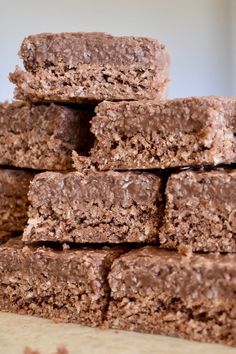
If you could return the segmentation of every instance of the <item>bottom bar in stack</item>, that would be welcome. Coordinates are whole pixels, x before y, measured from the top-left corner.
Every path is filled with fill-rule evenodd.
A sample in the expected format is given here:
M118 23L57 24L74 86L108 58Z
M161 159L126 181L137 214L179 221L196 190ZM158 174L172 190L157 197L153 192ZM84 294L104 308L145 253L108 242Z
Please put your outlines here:
M107 276L113 261L121 253L121 249L102 248L98 249L78 249L54 250L47 247L42 247L36 248L25 246L20 239L13 238L0 246L0 310L5 311L33 315L65 322L74 322L91 326L101 326L108 304L110 291L107 280Z
M235 266L236 254L181 254L174 251L164 250L154 246L148 246L124 253L126 249L116 248L90 248L54 249L47 247L25 246L18 237L7 241L0 246L0 310L38 316L64 322L73 322L94 327L104 325L111 328L161 334L208 342L213 342L236 346L236 271Z
M161 250L156 247L149 246L142 249L132 251L123 255L113 263L109 278L109 283L111 290L111 299L108 311L107 320L108 326L113 328L168 335L208 342L216 342L236 346L236 270L235 265L236 255L223 255L211 254L201 255L197 254L183 255L173 251Z

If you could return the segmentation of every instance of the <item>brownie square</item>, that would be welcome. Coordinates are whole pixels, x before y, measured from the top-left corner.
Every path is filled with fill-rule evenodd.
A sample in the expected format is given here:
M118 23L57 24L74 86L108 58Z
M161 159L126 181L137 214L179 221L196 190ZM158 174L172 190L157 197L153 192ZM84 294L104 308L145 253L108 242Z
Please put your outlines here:
M25 225L27 220L27 214L28 204L27 195L29 188L30 182L36 173L23 170L0 169L0 230L3 231L13 232L16 231L23 231Z
M192 97L180 99L168 100L164 102L149 101L129 102L103 102L96 107L96 116L92 119L91 126L96 139L89 159L74 155L76 168L80 170L92 164L101 170L118 170L163 169L177 167L201 165L215 165L236 162L236 140L234 135L233 122L235 116L236 98L210 97Z
M236 331L235 327L236 317L235 286L236 268L235 270L236 255L228 255L210 254L206 255L194 254L183 255L179 253L165 250L161 250L156 247L146 247L142 249L130 251L114 261L109 277L109 283L111 290L111 298L107 318L107 325L113 328L149 333L154 333L173 336L207 342L214 342L236 346Z
M10 80L17 85L16 98L24 99L36 102L72 102L76 103L87 102L96 102L106 100L138 100L144 98L153 99L166 97L167 92L169 61L166 47L158 41L153 39L134 37L117 37L102 33L43 33L26 37L21 46L20 55L23 60L26 71L18 69L10 75Z
M74 109L53 104L45 105L36 105L23 102L13 102L0 104L0 165L9 165L24 168L30 168L40 170L68 170L72 169L72 160L71 155L73 149L83 154L87 152L92 142L92 136L89 130L89 121L94 113L92 107Z
M222 252L236 252L236 170L216 170L214 171L185 171L172 175L167 183L166 194L167 203L166 203L164 223L160 233L160 242L163 248L177 249L182 245L186 245L191 247L193 251Z
M23 239L28 242L45 241L87 243L155 242L158 238L158 232L163 214L162 191L162 182L160 176L147 173L125 172L90 172L84 175L74 172L65 174L53 172L42 173L33 180L29 193L29 200L30 204L28 225L25 230Z
M109 288L107 280L107 275L111 264L116 257L120 254L121 250L108 249L76 249L54 250L47 247L34 248L24 246L21 240L12 239L0 247L0 310L3 311L32 315L64 322L73 322L91 326L96 326L101 325L109 299Z

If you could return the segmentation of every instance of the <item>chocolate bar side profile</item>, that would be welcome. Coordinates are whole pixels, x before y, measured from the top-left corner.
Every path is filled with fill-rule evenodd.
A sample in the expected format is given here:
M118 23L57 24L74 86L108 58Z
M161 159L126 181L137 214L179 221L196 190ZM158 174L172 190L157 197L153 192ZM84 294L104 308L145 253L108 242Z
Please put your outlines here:
M96 107L96 115L92 120L92 131L95 136L95 144L91 150L89 159L74 155L75 166L79 170L92 164L101 170L110 170L161 169L190 166L215 165L236 162L236 142L232 122L234 118L235 98L211 97L192 97L188 98L168 100L161 103L153 101L125 102L103 102Z
M30 203L28 224L24 231L23 238L25 242L49 241L60 242L94 243L122 243L126 242L133 243L153 242L157 241L158 233L163 217L163 209L162 180L160 176L148 173L126 172L91 172L84 174L73 172L65 174L49 172L41 174L32 181L28 199Z
M153 333L172 336L206 342L213 342L236 346L236 332L235 325L236 321L235 284L236 273L235 268L236 255L206 254L208 255L194 254L185 255L175 252L161 250L157 247L148 247L131 251L114 261L109 277L109 284L111 288L111 299L108 310L106 326L113 328L148 333Z
M184 171L170 176L166 188L166 201L164 222L159 235L161 245L163 248L176 249L183 245L190 247L193 251L214 252L236 252L236 169L226 170L219 169L214 171Z
M22 102L0 103L0 164L5 165L23 168L30 168L38 170L68 170L72 169L72 150L76 151L80 154L86 154L92 144L93 137L89 130L90 126L89 121L93 115L93 107L82 107L77 109L56 105L52 103L48 105L35 105Z
M53 34L47 33L28 37L23 41L20 52L26 71L17 68L15 72L10 74L10 80L16 85L15 98L37 102L66 102L73 103L100 102L104 100L138 100L143 98L152 99L165 99L167 95L167 87L169 79L169 63L168 54L165 46L157 40L135 37L117 37L101 33L69 33Z
M111 264L115 258L119 256L121 250L108 249L87 249L55 250L48 247L33 248L25 246L21 240L12 239L0 247L0 310L3 311L37 316L63 322L78 323L94 327L102 324L104 315L109 299L109 289L107 281L107 277Z

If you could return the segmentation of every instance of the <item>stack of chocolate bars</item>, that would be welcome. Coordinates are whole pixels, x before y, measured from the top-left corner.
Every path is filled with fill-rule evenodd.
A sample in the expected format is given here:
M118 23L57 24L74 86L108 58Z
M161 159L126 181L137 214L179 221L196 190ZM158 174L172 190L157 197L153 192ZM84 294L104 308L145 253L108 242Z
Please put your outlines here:
M28 36L22 43L20 54L24 62L25 72L18 68L10 76L11 81L16 84L15 97L18 101L2 104L0 110L0 162L3 167L0 174L1 195L0 200L2 243L0 247L0 310L34 315L61 321L175 336L197 340L236 345L236 166L236 98L212 97L197 97L167 100L169 62L166 47L157 40L129 37L115 37L100 33L63 33ZM24 227L23 235L16 236L14 232L22 232ZM29 203L28 222L26 211Z

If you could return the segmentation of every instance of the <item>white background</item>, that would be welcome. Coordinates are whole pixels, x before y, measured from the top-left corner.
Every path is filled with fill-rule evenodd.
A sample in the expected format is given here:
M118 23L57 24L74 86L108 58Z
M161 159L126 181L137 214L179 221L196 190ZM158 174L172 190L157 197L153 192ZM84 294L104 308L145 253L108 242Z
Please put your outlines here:
M171 97L181 97L195 95L236 95L236 0L109 0L88 0L84 1L76 0L0 0L0 100L12 99L13 86L8 81L8 73L14 70L16 64L22 65L17 55L23 37L29 34L44 32L79 31L103 31L118 35L137 35L158 38L168 46L171 59L171 80L169 92Z

